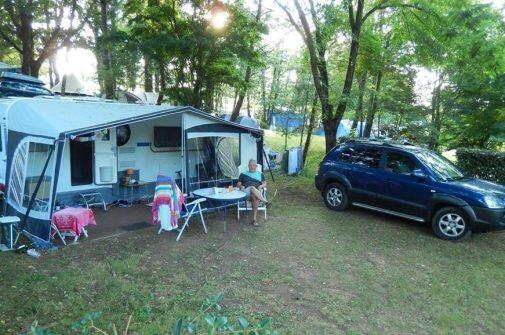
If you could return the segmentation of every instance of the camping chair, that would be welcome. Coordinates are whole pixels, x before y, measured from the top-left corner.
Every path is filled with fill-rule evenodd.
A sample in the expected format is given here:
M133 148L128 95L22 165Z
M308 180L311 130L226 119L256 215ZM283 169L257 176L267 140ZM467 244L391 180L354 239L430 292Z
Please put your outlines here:
M204 209L201 208L201 203L207 200L204 198L199 198L187 204L183 204L184 208L181 214L180 218L185 220L182 226L176 239L178 242L182 234L186 228L189 224L189 221L193 215L199 214L200 216L201 223L204 229L205 233L207 233L207 230L203 216Z
M240 220L240 212L243 211L251 211L252 209L252 204L248 199L240 201L237 204L237 220ZM265 221L267 218L267 207L265 203L260 202L258 205L258 211L263 211L264 213ZM238 167L239 174L245 171L249 168L247 164L243 164ZM268 200L267 197L267 189L266 187L262 189L262 194L264 198ZM261 171L262 166L260 165L262 164L257 164L257 170L255 171Z

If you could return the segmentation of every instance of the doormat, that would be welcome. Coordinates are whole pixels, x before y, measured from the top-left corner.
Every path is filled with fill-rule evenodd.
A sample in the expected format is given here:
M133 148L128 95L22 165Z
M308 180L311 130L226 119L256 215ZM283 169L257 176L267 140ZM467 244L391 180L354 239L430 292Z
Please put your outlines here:
M128 231L133 231L148 228L153 226L153 225L145 221L141 221L143 222L139 222L119 227L123 230Z

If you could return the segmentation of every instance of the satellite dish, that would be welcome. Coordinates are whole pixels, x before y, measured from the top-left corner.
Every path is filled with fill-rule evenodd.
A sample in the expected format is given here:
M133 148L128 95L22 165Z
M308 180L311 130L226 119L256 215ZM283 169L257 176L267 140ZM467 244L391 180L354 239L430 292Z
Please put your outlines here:
M122 125L124 126L119 126L116 128L117 144L118 147L121 146L125 145L129 140L131 136L131 130L129 126L130 125Z

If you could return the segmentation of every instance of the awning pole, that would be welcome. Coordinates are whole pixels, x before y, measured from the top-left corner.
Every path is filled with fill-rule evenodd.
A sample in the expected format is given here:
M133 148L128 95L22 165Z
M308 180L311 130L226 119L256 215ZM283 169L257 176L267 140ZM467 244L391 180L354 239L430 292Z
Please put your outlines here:
M47 158L42 171L40 175L33 193L32 194L26 213L22 220L20 225L18 231L14 245L16 245L20 236L20 235L23 230L25 226L32 208L35 201L35 198L38 192L41 185L51 158L54 151L55 145L54 143L50 148L49 154Z
M270 167L270 162L267 155L266 154L266 153L263 146L262 147L263 154L267 162L268 169L269 171L273 182L275 182L275 181L272 171Z

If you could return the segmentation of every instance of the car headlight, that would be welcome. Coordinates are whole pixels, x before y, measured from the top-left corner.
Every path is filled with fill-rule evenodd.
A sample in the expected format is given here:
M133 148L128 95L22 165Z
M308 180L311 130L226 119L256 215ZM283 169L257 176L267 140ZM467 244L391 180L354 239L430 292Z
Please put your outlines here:
M505 207L505 200L493 195L485 195L484 198L484 202L488 208L501 208Z

